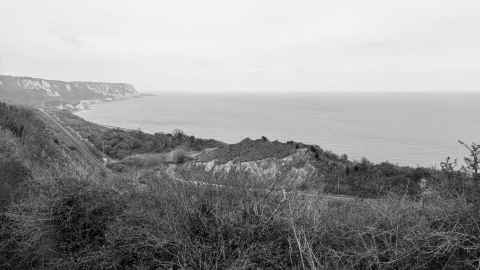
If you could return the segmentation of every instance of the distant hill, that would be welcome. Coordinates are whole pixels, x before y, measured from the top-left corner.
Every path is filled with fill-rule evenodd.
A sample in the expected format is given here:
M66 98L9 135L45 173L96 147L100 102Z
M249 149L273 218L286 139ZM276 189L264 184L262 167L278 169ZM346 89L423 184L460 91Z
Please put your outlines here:
M77 81L69 82L54 80L49 80L37 78L0 75L0 99L11 103L31 105L51 105L56 106L66 104L77 104L84 100L93 100L97 99L104 100L127 97L138 94L136 90L132 85L124 83L88 82L81 82Z

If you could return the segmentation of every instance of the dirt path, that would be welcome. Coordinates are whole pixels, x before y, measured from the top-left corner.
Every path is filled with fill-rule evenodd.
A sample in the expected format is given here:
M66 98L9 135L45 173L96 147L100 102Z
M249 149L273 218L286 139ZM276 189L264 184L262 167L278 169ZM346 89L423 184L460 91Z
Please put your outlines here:
M190 180L186 180L179 176L178 176L176 172L175 173L176 165L174 164L169 164L166 170L165 171L168 176L173 180L179 182L192 185L203 186L208 186L218 188L227 188L228 186L216 184L209 183L198 181Z
M102 163L101 159L92 153L88 146L83 140L83 139L74 134L69 130L62 125L60 121L43 109L39 108L40 116L46 123L56 131L58 136L66 143L71 146L74 146L75 148L90 165L100 168L105 169L101 165Z

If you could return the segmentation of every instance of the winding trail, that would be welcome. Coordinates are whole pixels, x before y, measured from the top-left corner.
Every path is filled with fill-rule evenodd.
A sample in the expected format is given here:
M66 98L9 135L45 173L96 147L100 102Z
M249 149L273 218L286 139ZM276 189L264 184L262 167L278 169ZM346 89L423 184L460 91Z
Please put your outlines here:
M177 174L175 171L176 165L170 163L165 171L168 176L173 180L179 182L191 185L202 186L208 186L218 188L227 188L230 186L215 184L198 181L190 180L186 180L179 176Z

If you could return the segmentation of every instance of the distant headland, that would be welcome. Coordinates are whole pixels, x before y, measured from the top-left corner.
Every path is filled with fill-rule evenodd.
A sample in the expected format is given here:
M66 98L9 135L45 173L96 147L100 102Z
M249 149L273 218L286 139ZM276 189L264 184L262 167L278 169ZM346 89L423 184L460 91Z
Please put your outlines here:
M62 109L77 110L85 109L89 104L126 98L133 97L141 95L133 85L125 83L96 82L82 81L73 81L71 82L28 77L24 77L4 75L0 75L0 97L4 100L16 104L22 104L34 106L40 106L57 107Z

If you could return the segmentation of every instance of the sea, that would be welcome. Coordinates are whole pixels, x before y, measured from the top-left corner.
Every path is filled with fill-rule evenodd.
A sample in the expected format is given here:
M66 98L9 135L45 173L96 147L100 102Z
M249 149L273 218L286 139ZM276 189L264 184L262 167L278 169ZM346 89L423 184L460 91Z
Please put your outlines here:
M388 161L399 165L437 167L448 157L457 158L461 164L466 153L465 148L459 144L457 140L480 143L480 93L351 93L286 93L278 94L231 93L225 94L203 93L185 93L161 92L154 95L97 104L76 114L90 121L101 124L145 131L150 133L161 132L167 133L179 128L187 134L202 138L211 138L230 143L236 143L247 137L254 139L264 136L271 140L287 141L291 140L317 145L338 154L346 154L351 160L359 160L364 157L373 162Z

